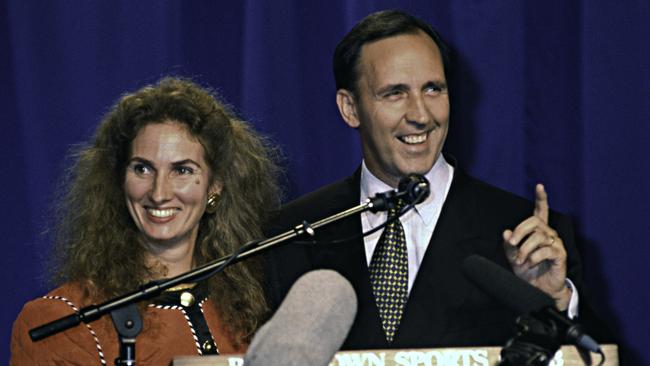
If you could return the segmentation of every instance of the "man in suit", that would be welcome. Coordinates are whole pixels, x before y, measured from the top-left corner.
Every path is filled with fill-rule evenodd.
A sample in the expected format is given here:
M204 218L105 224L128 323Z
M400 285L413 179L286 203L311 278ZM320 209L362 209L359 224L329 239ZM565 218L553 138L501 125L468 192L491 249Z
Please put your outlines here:
M295 243L278 248L267 254L270 301L277 305L297 277L311 269L326 268L337 270L353 284L359 301L358 312L343 349L356 349L486 345L501 345L513 335L514 313L491 299L467 282L460 270L463 259L472 254L480 254L505 267L552 297L558 309L573 317L582 310L577 297L581 271L570 222L566 217L549 212L547 196L542 184L535 187L536 202L532 203L472 178L462 171L454 159L441 153L448 129L450 104L446 79L447 48L429 24L397 10L370 14L354 27L337 46L334 56L334 70L337 88L336 101L343 120L360 134L364 162L351 177L322 188L283 207L273 225L275 232L287 230L303 221L313 222L356 205L377 193L397 187L400 178L410 173L424 174L431 183L431 195L400 218L396 234L387 240L380 231L364 238L360 234L386 222L387 214L365 212L320 229L310 245ZM386 293L379 283L392 280L401 294ZM400 259L389 263L379 258L379 251L397 254ZM400 274L398 279L380 277L387 272Z

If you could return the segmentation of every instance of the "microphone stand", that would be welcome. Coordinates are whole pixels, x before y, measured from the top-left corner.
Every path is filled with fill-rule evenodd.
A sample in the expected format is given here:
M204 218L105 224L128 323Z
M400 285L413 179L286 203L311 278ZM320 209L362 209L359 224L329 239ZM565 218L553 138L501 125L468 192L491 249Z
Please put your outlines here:
M260 241L255 241L245 245L236 252L215 260L175 277L168 279L152 281L144 285L139 289L114 298L97 305L90 305L83 308L74 314L69 315L32 329L28 332L33 341L38 341L78 325L82 322L89 323L100 318L110 312L120 339L120 356L115 361L116 365L135 365L135 339L142 329L142 320L134 304L157 296L165 290L182 283L197 282L220 272L230 264L234 264L284 242L304 234L314 236L316 229L352 215L369 210L377 211L394 204L388 201L397 194L393 191L377 194L377 198L367 200L366 202L311 224L305 221L290 230L270 238Z

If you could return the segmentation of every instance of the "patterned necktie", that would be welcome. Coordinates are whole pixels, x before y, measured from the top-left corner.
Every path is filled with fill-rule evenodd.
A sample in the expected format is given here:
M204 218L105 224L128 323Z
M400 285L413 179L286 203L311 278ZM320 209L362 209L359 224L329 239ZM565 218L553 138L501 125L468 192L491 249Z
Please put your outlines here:
M380 238L373 254L369 269L371 282L375 299L380 315L384 332L389 343L391 343L400 323L402 312L408 296L407 288L408 278L408 260L405 236L401 222L397 219L386 226ZM404 205L403 201L399 200L396 207L389 210L388 217L393 218Z

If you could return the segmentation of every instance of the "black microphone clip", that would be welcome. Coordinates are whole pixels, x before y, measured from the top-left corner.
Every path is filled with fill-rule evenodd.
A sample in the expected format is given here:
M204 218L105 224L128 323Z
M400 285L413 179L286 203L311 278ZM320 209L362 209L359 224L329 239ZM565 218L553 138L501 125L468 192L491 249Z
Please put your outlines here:
M378 193L373 197L368 198L368 206L371 212L386 211L395 207L399 199L402 199L408 205L414 205L422 202L430 195L430 185L427 179L423 175L413 173L407 175L401 179L398 184L398 188L384 192Z

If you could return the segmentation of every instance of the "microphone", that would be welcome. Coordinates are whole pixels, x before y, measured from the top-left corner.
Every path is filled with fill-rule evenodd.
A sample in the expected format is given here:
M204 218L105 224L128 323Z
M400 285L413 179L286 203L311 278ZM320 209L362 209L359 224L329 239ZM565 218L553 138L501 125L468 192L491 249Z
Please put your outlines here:
M377 193L375 196L368 199L370 211L374 212L385 211L395 206L397 200L402 199L408 204L416 205L422 202L430 195L430 185L428 181L423 175L412 173L400 179L397 190L390 190L385 192Z
M357 299L354 290L349 282L337 272L330 270L316 270L306 273L297 280L275 314L256 334L244 358L244 365L249 366L281 366L328 365L343 343L351 327L357 311Z
M596 341L584 332L579 325L570 320L558 311L552 298L545 293L501 267L478 255L472 255L463 261L462 268L464 275L480 289L504 305L520 314L531 314L543 321L551 321L566 340L582 348L596 353L600 353L600 347Z

